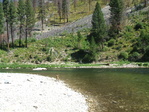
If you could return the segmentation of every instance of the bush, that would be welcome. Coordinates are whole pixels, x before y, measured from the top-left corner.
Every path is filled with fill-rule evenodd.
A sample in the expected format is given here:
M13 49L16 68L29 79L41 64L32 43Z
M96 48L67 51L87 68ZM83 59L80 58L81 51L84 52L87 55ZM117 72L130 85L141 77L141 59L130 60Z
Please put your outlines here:
M50 61L49 62L51 61L51 57L49 56L48 55L46 61Z
M118 50L120 50L124 47L122 45L118 45L115 49Z
M108 47L105 46L103 49L103 51L108 51Z
M147 62L149 61L149 47L148 45L145 49L145 53L142 58L142 61Z
M137 23L134 28L137 32L139 29L143 29L144 27L142 23Z
M114 39L110 39L112 40L109 40L108 45L109 47L114 45L115 44L115 40Z
M126 26L125 29L125 31L130 32L134 31L132 30L134 29L130 26Z
M37 41L37 39L32 37L30 38L28 38L28 43L35 42Z
M125 60L128 59L128 53L126 52L121 52L119 55L119 59Z
M132 61L137 61L139 58L140 54L138 52L134 52L129 56L129 60Z

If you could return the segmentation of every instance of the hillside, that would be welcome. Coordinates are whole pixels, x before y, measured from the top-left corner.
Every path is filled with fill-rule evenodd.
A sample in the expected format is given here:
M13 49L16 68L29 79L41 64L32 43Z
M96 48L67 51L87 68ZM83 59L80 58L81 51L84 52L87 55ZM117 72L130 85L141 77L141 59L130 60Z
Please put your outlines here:
M71 33L72 34L64 33L63 34L63 35L55 37L50 37L45 39L39 40L34 39L36 38L30 38L28 48L19 48L11 49L9 53L3 50L0 50L0 62L3 63L26 63L43 64L65 62L65 63L70 62L78 62L83 61L84 57L84 52L80 51L89 49L89 45L88 41L86 41L87 36L89 33L89 29L85 29L81 31L80 30L81 34ZM127 21L127 25L124 29L120 34L117 39L111 39L108 41L104 43L104 49L98 55L98 61L101 62L109 62L121 60L129 60L131 56L136 54L136 58L140 59L146 54L144 54L138 50L141 49L141 46L135 50L135 46L139 39L142 31L145 31L148 39L149 30L149 26L147 18L148 18L148 10L146 11L140 11L129 16L128 20ZM119 56L123 51L124 55L120 59ZM77 53L81 52L78 56L73 54ZM132 61L136 61L138 59L134 60L132 58ZM138 29L134 28L138 26L139 25ZM16 40L15 44L18 44Z
M0 60L1 64L9 63L20 64L49 64L70 63L89 63L93 62L93 61L89 59L88 54L89 51L91 46L87 40L88 36L90 33L90 28L84 27L86 28L82 28L82 26L78 26L78 28L80 28L79 32L67 32L63 31L62 30L61 35L53 36L39 40L35 38L29 38L28 41L28 48L21 47L17 47L18 45L18 40L15 41L15 48L11 48L9 52L8 52L4 50L0 50ZM149 7L142 10L137 11L129 14L127 19L125 21L125 25L119 35L118 35L114 38L108 37L106 41L104 43L104 48L97 53L97 59L96 63L108 63L120 61L141 62L148 62L149 60L149 26L148 15ZM80 23L86 22L86 18L92 17L90 16L86 16L86 17L75 22L69 24L62 28L72 30L73 26L77 24L75 23L81 21ZM105 10L105 17L108 17L108 12L107 11L109 7L108 6L103 9L103 13ZM25 40L24 39L23 44L25 44ZM57 35L59 32L58 30ZM90 18L89 21L91 20ZM46 34L45 37L47 36Z

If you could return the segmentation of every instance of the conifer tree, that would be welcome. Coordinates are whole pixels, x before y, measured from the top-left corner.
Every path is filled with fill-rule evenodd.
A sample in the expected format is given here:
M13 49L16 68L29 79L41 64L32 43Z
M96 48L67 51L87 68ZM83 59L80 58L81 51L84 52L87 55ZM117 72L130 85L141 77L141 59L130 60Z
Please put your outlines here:
M31 0L26 0L26 9L25 7L26 13L25 12L26 16L26 48L27 46L27 39L28 33L31 37L31 33L33 26L34 28L35 22L35 15L32 4Z
M25 13L26 15L26 25L28 29L29 33L30 34L33 27L34 27L35 23L35 14L32 4L31 0L26 0L26 9L25 7L26 11Z
M44 20L46 15L44 14L46 14L46 10L44 5L44 1L43 0L39 0L39 5L38 18L41 20L42 30L44 29L43 26Z
M89 8L89 12L91 9L91 4L92 0L88 0Z
M4 33L4 15L2 3L0 3L0 35Z
M144 7L147 7L148 3L148 0L144 0Z
M92 27L90 36L93 37L94 37L94 38L96 44L101 45L101 50L103 47L103 43L104 39L106 36L107 35L106 30L106 26L102 11L101 10L101 9L100 5L97 1L95 9L93 13L92 20Z
M98 49L97 51L97 46L95 41L93 37L91 37L90 48L90 56L91 54L90 59L91 60L96 62L98 60L97 57L98 51L97 53Z
M4 15L2 3L0 3L0 34L1 46L2 46L3 42L2 44L3 39L2 35L4 32Z
M62 0L62 15L64 19L64 22L66 18L68 23L69 10L69 0Z
M6 21L7 35L7 48L9 52L9 0L3 0L3 6L4 16Z
M77 2L79 1L75 0L73 1L74 3L74 9L76 12Z
M11 0L9 10L9 21L11 33L12 45L13 48L14 46L14 37L13 33L14 33L13 29L15 24L17 21L17 10L16 10L14 2Z
M57 0L58 13L60 20L61 22L62 16L62 0Z
M22 41L21 43L23 31L23 27L25 27L25 5L24 0L19 0L18 5L18 17L20 24L19 28L20 26L19 30L20 30L19 42L19 46L22 46Z
M113 34L110 36L115 36L117 33L118 35L121 29L121 25L123 16L123 11L124 7L123 4L123 0L110 0L110 4L109 4L111 8L110 10L111 12L111 16L110 20L111 26L110 34Z
M37 6L37 0L32 0L33 5L34 9L35 10ZM40 1L41 0L39 0L39 1Z

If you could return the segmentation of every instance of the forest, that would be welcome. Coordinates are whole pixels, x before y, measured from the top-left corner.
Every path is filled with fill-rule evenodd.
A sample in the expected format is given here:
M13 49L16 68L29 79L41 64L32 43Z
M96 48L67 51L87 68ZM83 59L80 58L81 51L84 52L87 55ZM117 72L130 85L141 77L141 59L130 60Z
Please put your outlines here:
M20 63L47 64L57 62L75 62L79 63L106 62L120 61L141 62L149 62L149 15L148 0L82 0L9 0L3 0L0 4L0 63ZM80 30L72 29L76 31L71 32L63 30L61 34L52 36L47 36L46 38L42 38L42 36L53 28L62 28L67 25L79 20L85 17L91 16L91 28L86 27ZM105 16L102 9L106 7L110 7L109 11L110 15L108 22L105 20ZM81 24L76 27L83 27ZM41 38L37 39L39 35ZM130 11L127 13L128 9Z

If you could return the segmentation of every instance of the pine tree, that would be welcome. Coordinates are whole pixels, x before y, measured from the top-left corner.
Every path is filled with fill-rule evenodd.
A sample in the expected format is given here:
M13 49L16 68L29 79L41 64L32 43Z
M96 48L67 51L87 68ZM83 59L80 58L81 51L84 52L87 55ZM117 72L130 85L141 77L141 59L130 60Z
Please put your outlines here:
M38 18L41 20L42 30L44 29L43 26L44 21L45 17L46 11L44 4L44 1L43 0L39 0L39 5Z
M1 44L0 42L2 48L3 44L2 46L3 43L3 35L2 35L4 32L4 15L2 3L0 3L0 40Z
M106 26L102 11L101 12L101 8L100 5L97 1L95 9L93 13L92 20L92 27L90 36L93 37L94 37L94 39L96 43L97 44L101 45L101 50L103 47L103 43L104 39L106 36L107 35L106 30Z
M33 5L34 9L35 10L37 6L37 0L32 0ZM40 1L41 0L39 0L39 1Z
M77 4L78 0L74 0L73 3L74 1L74 10L76 11Z
M20 29L19 27L20 32L19 41L19 46L23 46L22 45L21 39L22 41L23 28L25 25L25 5L24 0L19 0L18 5L18 17L20 24Z
M110 34L113 34L110 36L114 36L118 34L119 34L120 30L121 30L121 26L123 15L123 11L124 7L123 4L123 0L110 0L110 4L109 4L111 8L110 10L111 12L111 19L110 17L111 27Z
M91 4L92 0L88 0L89 8L89 12L91 9Z
M9 52L9 0L3 0L3 6L4 16L6 21L7 35L7 48Z
M61 22L62 16L62 0L57 0L58 13L60 20Z
M69 10L69 0L62 0L62 15L64 19L64 22L66 18L68 23Z
M9 8L9 20L11 33L12 45L13 48L14 46L14 37L13 33L14 33L13 29L15 24L17 21L17 10L16 10L14 2L11 0Z
M147 7L148 3L148 0L144 0L144 7Z
M31 37L31 33L33 26L34 28L35 22L35 15L31 1L32 0L26 0L26 9L25 7L26 11L26 14L25 12L26 16L26 48L27 46L27 39L28 33Z
M0 3L0 35L4 33L4 15L2 3Z
M90 48L90 56L91 54L90 59L91 60L96 62L98 60L97 57L98 51L97 53L98 49L97 51L97 46L95 41L93 37L91 37Z

